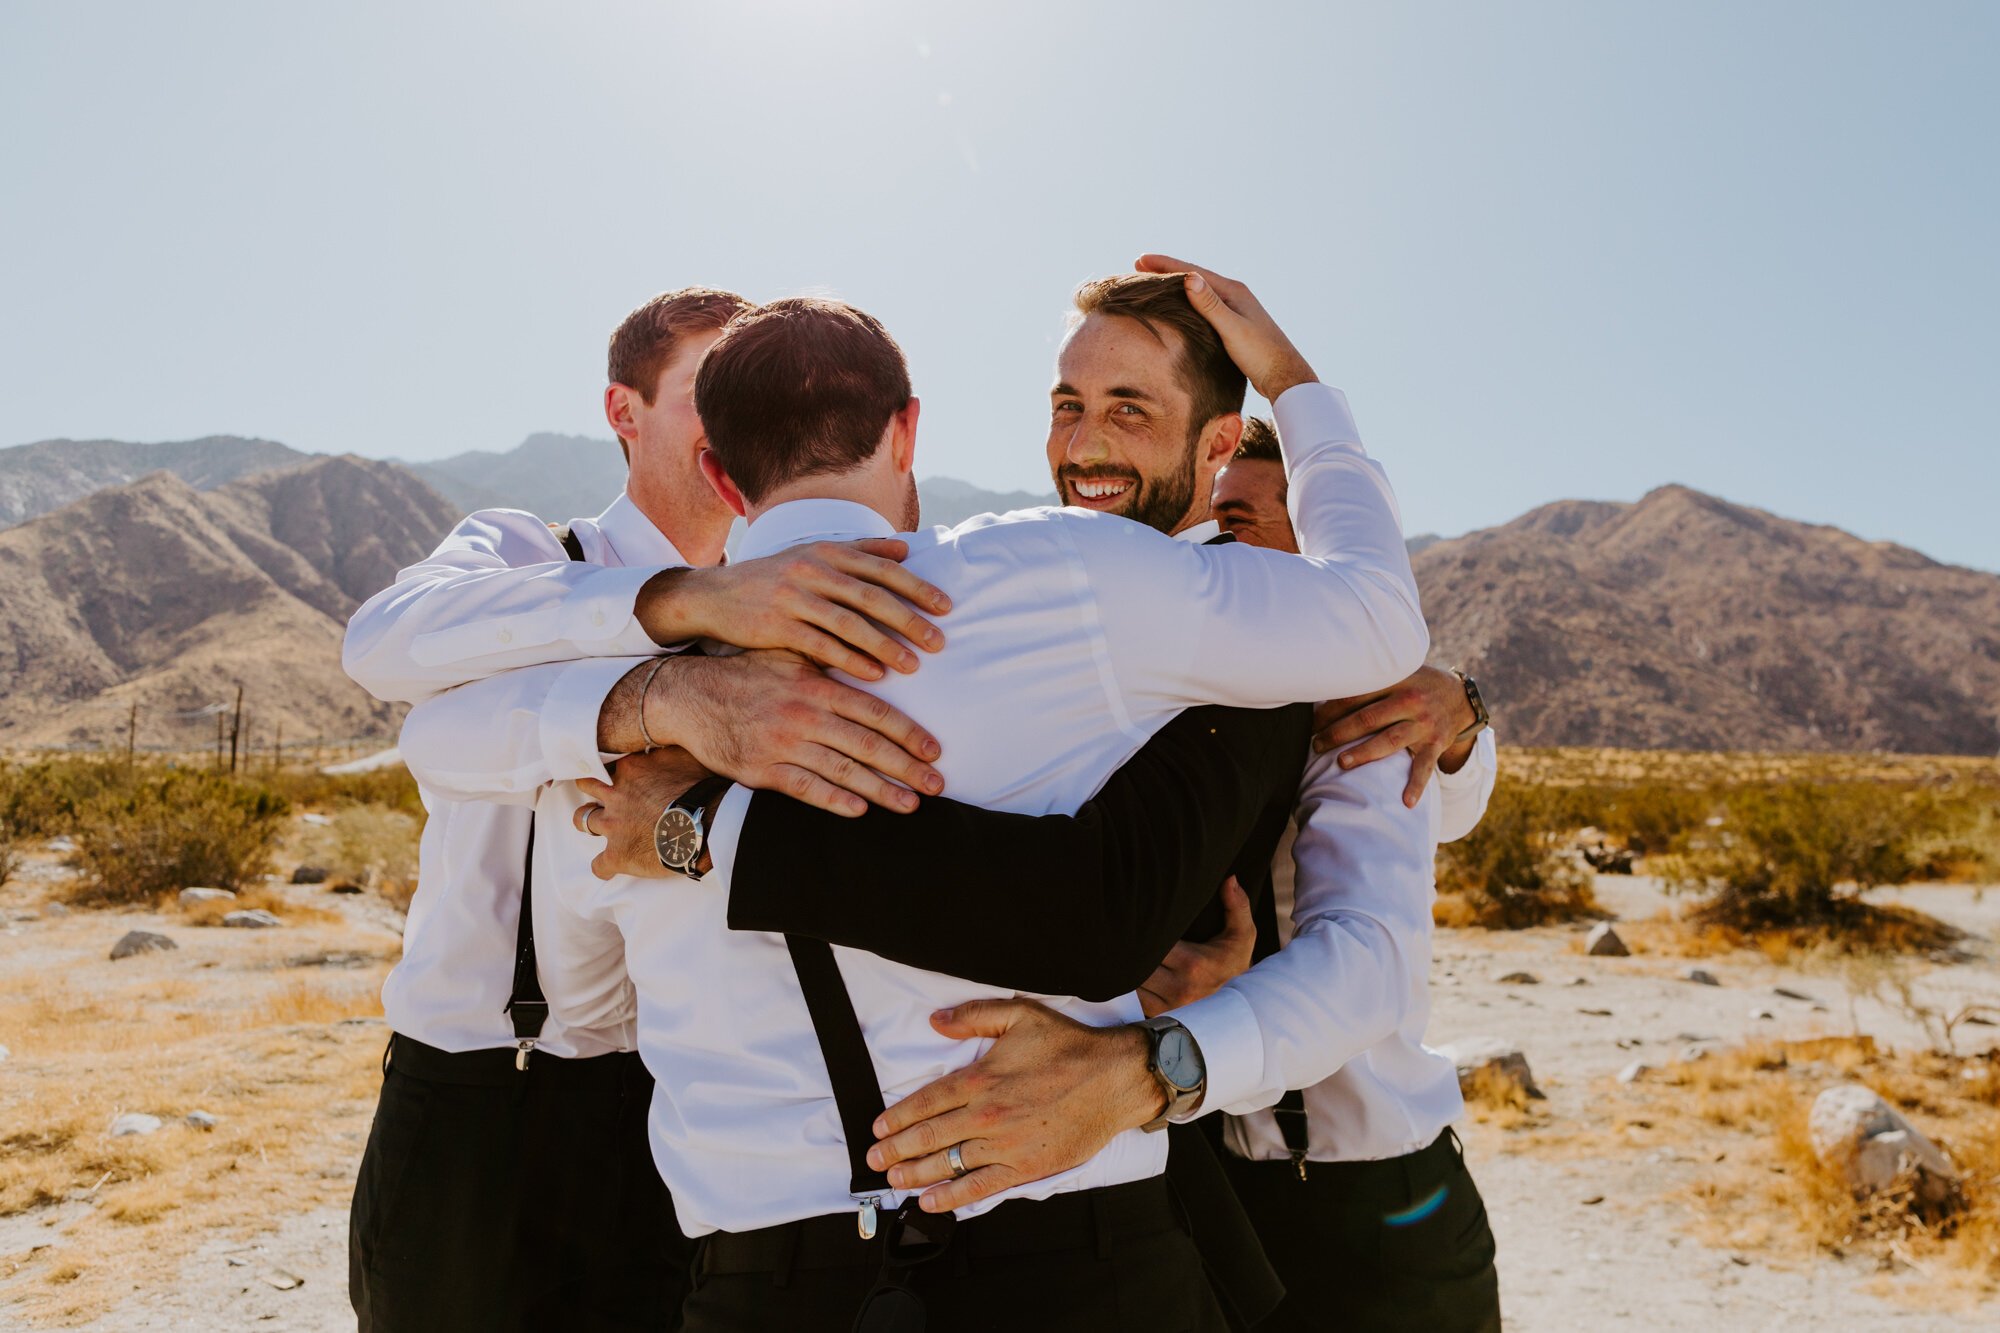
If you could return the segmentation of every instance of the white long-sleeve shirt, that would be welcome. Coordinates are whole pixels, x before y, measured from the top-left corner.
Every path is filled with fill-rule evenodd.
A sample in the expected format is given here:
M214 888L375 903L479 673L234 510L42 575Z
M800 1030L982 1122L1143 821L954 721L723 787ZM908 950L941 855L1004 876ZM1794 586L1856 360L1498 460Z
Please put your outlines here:
M1340 771L1333 753L1315 757L1308 769L1289 857L1281 847L1274 892L1292 898L1291 936L1284 946L1208 998L1174 1012L1196 1036L1206 1057L1210 1089L1203 1109L1233 1112L1224 1139L1240 1156L1283 1161L1289 1154L1269 1107L1289 1088L1304 1088L1310 1161L1391 1159L1426 1146L1464 1111L1453 1062L1422 1045L1428 1019L1435 853L1438 843L1462 837L1482 818L1498 770L1495 739L1489 730L1457 774L1438 773L1414 812L1406 812L1399 797L1410 773L1406 756ZM1422 837L1411 837L1409 814L1421 819Z
M1203 701L1257 707L1382 689L1415 669L1426 640L1387 482L1361 449L1341 395L1316 384L1291 390L1276 406L1303 549L1340 553L1334 558L1294 557L1242 546L1192 547L1118 518L1072 510L1033 510L910 535L909 567L953 596L947 646L911 675L865 684L938 734L949 788L958 798L1020 812L1073 811L1179 708ZM622 1021L636 1006L640 1047L657 1082L652 1121L656 1159L689 1233L759 1227L849 1208L847 1156L816 1041L781 936L727 930L728 870L748 795L738 790L724 802L711 837L717 869L698 884L593 877L587 865L600 844L566 822L581 796L566 782L548 787L537 854L536 930L545 988L554 1011L587 1026ZM860 1016L886 1100L896 1099L977 1056L977 1045L942 1039L926 1021L934 1008L1001 992L839 948L836 954ZM520 767L490 723L508 706L495 679L428 701L412 717L404 755L427 781L439 764L465 783ZM891 535L874 511L838 501L802 501L776 507L752 525L741 550L746 559L806 541ZM1124 1134L1084 1167L985 1203L1107 1185L1155 1174L1165 1161L1162 1137ZM1060 1010L1092 1024L1131 1021L1140 1011L1131 995L1107 1004L1040 996Z
M632 612L638 588L659 567L686 564L675 548L625 495L596 517L571 523L589 563L573 562L543 520L516 510L481 511L466 518L425 561L401 572L395 583L365 603L350 622L344 656L351 674L372 693L387 700L422 699L436 689L503 670L519 652L577 657L594 648L638 651ZM425 783L417 774L428 817L420 844L419 882L405 924L403 955L383 986L383 1005L391 1030L451 1052L513 1046L515 1037L505 1007L511 991L517 923L534 786L470 796ZM573 1028L552 1014L540 1038L539 1049L561 1058L634 1049L631 1023ZM594 751L598 700L550 715L551 735ZM516 713L514 725L541 725Z

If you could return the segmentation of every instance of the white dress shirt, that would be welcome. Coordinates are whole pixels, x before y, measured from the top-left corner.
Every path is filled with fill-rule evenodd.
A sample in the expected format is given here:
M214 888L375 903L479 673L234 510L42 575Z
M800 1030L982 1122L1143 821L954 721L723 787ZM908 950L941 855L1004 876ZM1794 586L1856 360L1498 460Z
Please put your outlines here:
M1308 770L1292 847L1280 850L1274 892L1292 899L1291 934L1284 947L1204 1000L1175 1012L1200 1041L1211 1078L1205 1109L1233 1111L1224 1140L1237 1154L1260 1160L1287 1160L1288 1149L1269 1107L1288 1088L1304 1088L1310 1161L1390 1159L1426 1147L1464 1111L1453 1062L1422 1045L1428 1018L1436 844L1462 837L1481 819L1497 774L1496 740L1488 730L1457 774L1437 774L1418 806L1425 835L1414 848L1398 816L1409 769L1407 758L1382 760L1342 773L1332 753L1315 756Z
M1427 642L1387 480L1361 449L1341 394L1316 384L1292 389L1276 406L1302 546L1327 558L1178 543L1121 518L1075 510L1029 510L910 535L909 569L952 594L946 648L910 675L862 685L922 721L939 737L948 789L957 798L1019 813L1072 812L1181 707L1209 701L1257 707L1365 692L1402 679L1420 660ZM656 1158L688 1233L750 1229L850 1208L847 1152L813 1029L781 936L727 930L728 876L749 793L737 789L723 803L710 839L717 868L700 883L594 878L587 865L602 842L575 831L566 818L582 798L567 781L548 787L536 866L536 927L545 990L554 1012L588 1027L622 1022L637 1009L640 1048L657 1081L652 1121ZM927 1023L932 1010L971 999L1012 993L836 949L888 1101L974 1059L979 1045L942 1039ZM423 703L405 732L404 756L428 782L441 766L463 787L485 773L518 773L522 756L492 724L510 682L501 677ZM740 552L750 559L806 541L891 535L879 514L843 501L780 504L749 527ZM1143 1178L1162 1169L1165 1139L1132 1131L1081 1168L972 1207ZM1037 996L1088 1024L1130 1022L1141 1010L1129 995L1107 1004ZM601 663L516 673L560 677Z
M350 622L344 657L354 679L385 700L417 699L440 687L503 670L513 650L578 655L582 647L612 644L634 651L632 609L638 586L660 566L685 564L676 549L623 494L602 515L571 524L590 563L572 562L549 527L534 515L508 510L481 511L466 518L426 560L399 573L398 581L365 603ZM454 1053L516 1044L506 1006L511 990L521 887L534 787L486 792L475 800L428 785L418 780L428 816L420 844L419 882L406 919L402 956L383 986L383 1005L391 1030ZM537 1044L559 1058L634 1049L631 1022L576 1029L552 1013ZM592 702L583 743L594 752L597 704ZM591 637L600 624L614 625L612 635Z

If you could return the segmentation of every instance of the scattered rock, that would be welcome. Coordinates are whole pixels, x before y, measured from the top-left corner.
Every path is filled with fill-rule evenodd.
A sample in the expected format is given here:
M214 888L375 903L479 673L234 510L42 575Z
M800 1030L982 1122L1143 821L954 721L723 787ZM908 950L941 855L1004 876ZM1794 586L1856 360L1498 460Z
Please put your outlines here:
M1713 987L1721 984L1713 974L1705 969L1697 967L1690 967L1684 974L1685 979L1692 983Z
M1628 1084L1638 1081L1653 1070L1653 1066L1641 1061L1633 1061L1622 1069L1616 1078L1622 1084Z
M1495 977L1496 982L1504 984L1511 984L1532 985L1540 983L1540 977L1530 972L1522 970L1517 970L1500 974Z
M325 882L330 876L330 870L324 867L312 866L300 866L291 874L290 883L297 885L313 885Z
M1471 1037L1443 1045L1437 1051L1453 1062L1463 1091L1483 1073L1511 1082L1531 1099L1544 1099L1544 1095L1535 1083L1525 1055L1516 1043L1497 1037Z
M1808 1135L1817 1159L1858 1195L1869 1194L1893 1184L1908 1173L1914 1177L1918 1198L1929 1203L1943 1202L1955 1190L1957 1173L1940 1149L1873 1090L1858 1084L1843 1084L1823 1090L1815 1100L1809 1116Z
M278 1290L287 1291L295 1289L303 1285L304 1279L281 1269L274 1268L260 1275L261 1280Z
M113 1119L109 1132L111 1137L119 1137L137 1135L148 1135L158 1131L163 1123L159 1117L142 1113L124 1113Z
M238 896L232 891L213 887L187 887L180 890L179 901L183 907L198 903L213 901L232 901Z
M332 818L323 814L312 812L300 814L300 819L307 824L318 827L330 826L333 822Z
M178 949L177 943L167 936L141 930L132 930L115 943L108 957L114 961L150 952Z
M12 1056L9 1048L4 1045L0 1045L0 1062L4 1062Z
M76 851L78 847L74 840L66 836L60 836L48 841L46 845L48 851L60 853L68 853Z
M1772 988L1772 993L1782 998L1811 1003L1818 1003L1815 997L1783 986L1776 986Z
M1606 1196L1600 1195L1591 1196L1581 1200L1582 1206L1594 1206L1603 1203Z
M1565 985L1572 987L1588 985L1589 981L1587 977L1577 976L1568 980Z
M57 901L51 901L43 904L41 911L44 918L54 918L69 915L70 909L67 904Z
M357 1016L336 1020L334 1026L351 1027L386 1027L386 1019L381 1016Z
M1608 1009L1596 1008L1580 1008L1578 1012L1589 1016L1606 1017L1612 1016L1612 1011Z
M1750 1011L1749 1017L1754 1020L1775 1020L1775 1015L1772 1011L1759 1009Z
M329 886L329 892L346 895L356 895L364 892L364 886L350 880L344 880Z
M1996 1026L1996 1020L1987 1018L1978 1014L1969 1014L1959 1020L1967 1025L1986 1026Z
M1688 1043L1709 1042L1720 1040L1718 1036L1691 1033L1684 1031L1676 1034L1675 1040Z
M285 966L296 968L303 967L354 968L365 967L375 960L373 956L365 952L353 951L319 951L286 958Z
M1596 956L1629 956L1630 951L1622 939L1608 922L1600 922L1591 929L1586 938L1586 953Z
M228 912L221 923L226 927L253 928L264 928L279 927L284 923L276 916L265 909L251 909Z
M1707 1048L1699 1046L1688 1046L1683 1049L1680 1056L1681 1063L1693 1063L1708 1058L1709 1052Z
M189 1113L184 1117L184 1123L190 1127L202 1130L212 1130L220 1122L217 1116L205 1111L197 1110Z

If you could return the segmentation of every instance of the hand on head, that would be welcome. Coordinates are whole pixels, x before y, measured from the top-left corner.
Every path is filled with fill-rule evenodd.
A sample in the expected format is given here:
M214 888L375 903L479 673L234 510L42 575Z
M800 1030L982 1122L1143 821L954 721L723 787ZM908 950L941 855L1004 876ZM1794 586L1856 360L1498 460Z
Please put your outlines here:
M1245 285L1204 268L1169 256L1148 253L1134 262L1136 271L1152 273L1186 273L1189 301L1216 329L1230 355L1260 395L1273 402L1291 387L1318 380L1311 366Z

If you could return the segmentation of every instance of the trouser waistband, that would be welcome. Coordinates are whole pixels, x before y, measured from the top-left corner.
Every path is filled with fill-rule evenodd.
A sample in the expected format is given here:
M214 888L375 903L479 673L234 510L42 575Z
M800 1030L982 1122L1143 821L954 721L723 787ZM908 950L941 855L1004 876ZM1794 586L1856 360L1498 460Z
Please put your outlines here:
M1153 1235L1184 1225L1164 1176L1140 1181L1055 1195L1043 1200L1009 1200L991 1211L957 1223L952 1245L967 1258L1093 1249L1103 1258L1121 1241ZM739 1233L717 1233L705 1238L701 1268L713 1274L778 1273L795 1270L852 1267L874 1269L882 1263L881 1241L861 1238L854 1213L850 1211Z
M517 1068L515 1047L493 1048L451 1053L399 1033L392 1033L384 1059L384 1070L432 1082L460 1085L517 1088L531 1082L587 1089L613 1089L650 1079L637 1052L616 1052L592 1057L560 1058L536 1050L525 1071Z
M1462 1144L1453 1128L1448 1125L1433 1141L1424 1147L1391 1158L1358 1160L1323 1160L1309 1157L1306 1165L1312 1177L1357 1182L1373 1176L1400 1173L1411 1167L1445 1170L1451 1159L1463 1158ZM1265 1159L1249 1159L1231 1153L1235 1165L1259 1168L1280 1168L1296 1177L1297 1169L1289 1158Z

